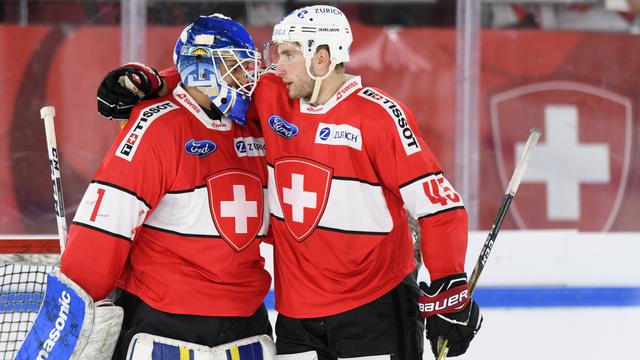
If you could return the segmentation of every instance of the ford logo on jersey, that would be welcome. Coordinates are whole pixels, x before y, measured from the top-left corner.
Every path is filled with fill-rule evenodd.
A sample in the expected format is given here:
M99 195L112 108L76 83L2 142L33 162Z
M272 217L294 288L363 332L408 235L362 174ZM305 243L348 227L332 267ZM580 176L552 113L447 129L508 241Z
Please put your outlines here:
M215 143L211 141L207 140L199 140L191 139L185 143L185 149L186 153L192 155L196 155L199 157L204 157L215 151L217 147Z
M297 126L293 124L288 122L281 117L277 115L271 115L268 120L269 126L279 135L287 139L290 139L298 134L299 131Z

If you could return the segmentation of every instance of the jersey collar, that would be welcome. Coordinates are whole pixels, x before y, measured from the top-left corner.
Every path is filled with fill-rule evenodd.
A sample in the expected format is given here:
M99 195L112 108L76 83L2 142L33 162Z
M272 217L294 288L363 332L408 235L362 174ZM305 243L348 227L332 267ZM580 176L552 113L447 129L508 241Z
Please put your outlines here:
M325 114L339 103L346 98L352 93L362 88L361 77L359 76L355 76L349 80L325 103L321 105L315 106L311 105L304 99L300 99L300 112L308 114Z
M229 131L232 127L232 120L226 117L214 120L210 118L191 96L182 87L180 83L173 91L173 97L186 109L190 112L207 128L219 131Z

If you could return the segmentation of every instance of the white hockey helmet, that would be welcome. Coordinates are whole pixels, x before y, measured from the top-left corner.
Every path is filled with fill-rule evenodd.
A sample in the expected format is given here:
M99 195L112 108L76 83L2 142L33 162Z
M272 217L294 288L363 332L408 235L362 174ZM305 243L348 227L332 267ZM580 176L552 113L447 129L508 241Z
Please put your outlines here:
M326 45L329 47L331 58L336 64L350 61L349 52L351 44L353 40L350 26L346 17L342 11L337 8L326 5L317 5L298 9L289 14L273 27L272 42L276 43L291 42L296 42L301 46L303 54L305 58L312 58L319 45Z
M301 8L293 11L274 26L271 43L267 45L266 55L268 63L269 54L273 53L272 46L277 50L277 45L284 43L294 43L299 46L305 59L307 74L315 81L313 92L309 101L312 104L316 102L322 81L331 74L337 64L348 62L350 58L349 53L351 44L353 40L351 29L348 20L342 11L337 8L326 5L318 5ZM323 45L328 46L330 55L330 65L327 73L321 76L314 75L311 70L311 61L318 47Z

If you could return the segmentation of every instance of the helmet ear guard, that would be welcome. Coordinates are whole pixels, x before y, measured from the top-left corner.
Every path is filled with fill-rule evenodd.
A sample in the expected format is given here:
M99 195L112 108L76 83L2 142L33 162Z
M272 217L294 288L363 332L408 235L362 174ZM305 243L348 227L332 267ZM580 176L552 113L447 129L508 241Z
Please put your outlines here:
M223 115L242 125L246 125L246 114L251 96L259 78L260 54L256 49L248 32L238 23L220 14L215 14L210 16L200 16L190 25L185 28L177 42L174 53L174 61L180 74L182 82L187 86L196 87L207 96Z

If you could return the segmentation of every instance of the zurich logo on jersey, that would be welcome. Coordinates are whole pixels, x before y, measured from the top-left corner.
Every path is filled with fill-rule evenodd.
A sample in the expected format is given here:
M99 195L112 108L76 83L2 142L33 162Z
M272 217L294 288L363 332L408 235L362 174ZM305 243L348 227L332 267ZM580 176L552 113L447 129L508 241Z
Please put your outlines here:
M329 137L331 133L331 129L329 127L325 127L321 129L318 136L321 140L327 140Z
M237 141L236 140L235 145L236 151L240 154L246 154L247 150L246 149L246 143L241 139Z
M204 157L210 154L215 151L217 147L215 143L209 140L198 140L192 139L187 141L184 146L186 153L191 155L195 155L199 157Z
M290 139L298 134L299 131L297 126L293 124L288 122L281 117L277 115L271 115L268 120L269 126L279 135L287 139Z

